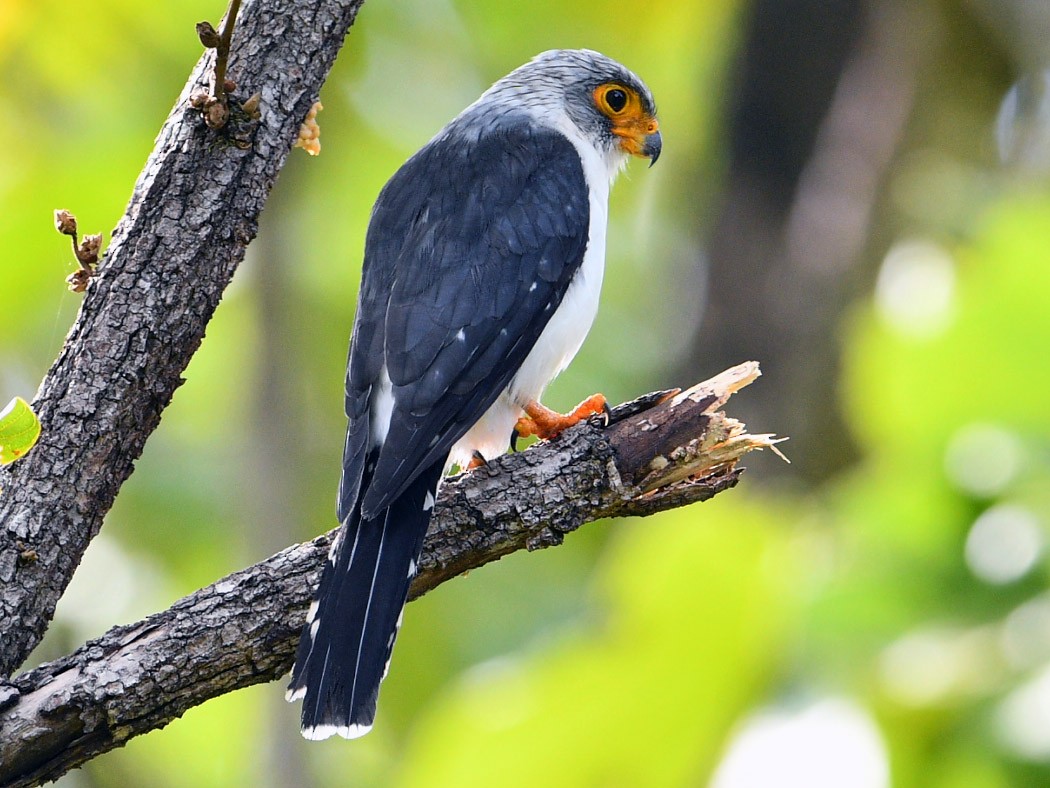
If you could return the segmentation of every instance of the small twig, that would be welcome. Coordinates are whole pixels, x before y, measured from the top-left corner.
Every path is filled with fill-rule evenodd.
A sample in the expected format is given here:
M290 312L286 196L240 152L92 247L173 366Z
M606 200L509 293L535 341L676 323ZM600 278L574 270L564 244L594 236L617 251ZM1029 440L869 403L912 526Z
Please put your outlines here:
M77 222L75 217L69 210L55 210L54 215L56 229L62 234L70 236L75 258L79 266L78 270L66 278L72 292L85 292L88 280L94 275L99 259L102 239L102 234L95 234L84 236L83 240L79 240Z
M224 22L219 44L216 48L217 54L213 80L213 94L216 99L226 104L226 97L225 82L231 43L236 20L240 5L240 0L231 0Z
M229 99L228 93L236 88L236 84L226 77L232 39L241 0L231 0L224 20L221 33L217 32L208 21L199 22L196 27L198 36L203 46L216 50L216 59L211 79L211 95L199 94L191 98L191 104L200 110L208 126L214 130L223 129L230 117Z

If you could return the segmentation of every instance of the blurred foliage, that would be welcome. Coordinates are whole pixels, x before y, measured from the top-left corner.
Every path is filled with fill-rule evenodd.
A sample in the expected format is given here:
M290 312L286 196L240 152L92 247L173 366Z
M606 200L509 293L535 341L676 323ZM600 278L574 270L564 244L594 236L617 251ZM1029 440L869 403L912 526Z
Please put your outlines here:
M769 767L770 785L883 785L918 786L1018 786L1050 783L1050 606L1046 548L1050 510L1050 207L1045 170L994 154L996 104L1010 84L988 52L1011 32L985 30L968 5L921 2L932 52L914 104L914 119L887 174L869 232L871 285L841 318L840 404L860 459L812 488L768 484L758 461L739 487L712 502L641 521L592 525L555 550L515 555L446 585L409 607L374 733L357 742L303 743L297 736L297 708L283 703L279 686L262 686L218 699L64 778L65 785L365 785L742 786L735 763ZM681 285L698 260L722 165L722 90L734 61L744 5L713 0L676 0L630 9L604 2L372 2L366 4L324 92L320 159L292 155L252 246L162 422L78 573L34 662L58 656L111 625L136 619L251 561L330 527L342 436L341 380L367 217L378 189L401 162L494 79L546 47L587 45L622 60L645 78L659 100L666 147L658 168L632 167L613 191L606 288L597 325L575 365L551 388L548 404L565 408L598 388L615 401L682 380L667 379L692 339L701 294ZM109 231L120 214L157 131L200 51L192 24L221 15L220 5L4 0L0 10L0 400L31 393L53 359L80 304L63 283L74 262L51 217L55 207L74 210L84 232ZM1016 100L997 128L1041 117ZM814 727L819 713L852 710ZM829 729L847 738L832 748Z

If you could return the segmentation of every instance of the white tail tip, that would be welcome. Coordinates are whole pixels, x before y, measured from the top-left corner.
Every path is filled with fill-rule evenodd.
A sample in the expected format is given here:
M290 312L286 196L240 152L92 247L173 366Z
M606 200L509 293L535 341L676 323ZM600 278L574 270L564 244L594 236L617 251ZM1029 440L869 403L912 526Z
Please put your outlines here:
M302 728L301 732L304 738L315 741L326 739L334 735L338 735L346 739L354 739L365 735L372 729L371 725L355 725L342 726L324 724L311 727L306 727Z

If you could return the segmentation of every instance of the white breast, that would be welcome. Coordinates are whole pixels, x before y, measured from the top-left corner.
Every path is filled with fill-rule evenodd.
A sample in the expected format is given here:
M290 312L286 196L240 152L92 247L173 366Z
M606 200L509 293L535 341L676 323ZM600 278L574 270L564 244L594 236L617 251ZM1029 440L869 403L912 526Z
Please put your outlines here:
M591 187L589 239L581 266L570 283L558 307L509 387L510 398L522 407L529 399L539 399L546 387L574 358L591 327L597 311L604 271L608 184L606 179L600 188Z
M573 143L580 155L589 192L590 221L588 242L581 266L569 285L560 304L523 364L507 388L485 414L452 449L450 461L463 467L475 450L488 459L507 450L512 430L527 401L539 399L547 386L574 358L591 327L597 311L604 270L609 189L627 157L618 153L603 157L568 118L558 121L559 128Z

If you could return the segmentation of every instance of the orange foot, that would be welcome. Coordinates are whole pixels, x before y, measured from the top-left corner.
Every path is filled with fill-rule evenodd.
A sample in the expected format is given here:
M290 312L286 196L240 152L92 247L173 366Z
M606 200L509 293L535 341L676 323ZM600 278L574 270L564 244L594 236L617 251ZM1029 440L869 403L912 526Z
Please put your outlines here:
M544 440L552 439L568 428L591 416L609 412L606 398L601 394L594 394L583 401L568 414L563 415L547 408L536 401L530 401L524 408L526 415L517 421L515 429L518 436L523 437L535 435Z
M466 470L473 470L477 468L485 466L487 462L483 455L479 451L475 450L472 454L470 461L468 463Z

